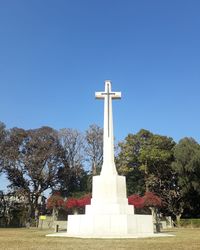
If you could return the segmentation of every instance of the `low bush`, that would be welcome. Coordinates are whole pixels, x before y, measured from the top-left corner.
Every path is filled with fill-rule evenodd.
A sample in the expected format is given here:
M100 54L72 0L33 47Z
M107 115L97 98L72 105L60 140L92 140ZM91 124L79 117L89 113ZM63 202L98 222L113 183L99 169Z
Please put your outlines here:
M181 219L180 222L180 226L183 227L198 228L199 227L200 229L200 218L198 219Z

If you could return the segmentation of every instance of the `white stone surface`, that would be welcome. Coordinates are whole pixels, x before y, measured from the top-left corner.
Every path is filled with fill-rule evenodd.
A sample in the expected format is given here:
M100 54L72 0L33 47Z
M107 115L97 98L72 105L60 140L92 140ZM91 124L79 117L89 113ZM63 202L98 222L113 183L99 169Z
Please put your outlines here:
M82 238L96 238L111 239L115 238L118 239L126 239L135 238L133 239L142 238L148 238L167 237L171 237L175 236L175 235L163 233L155 233L151 234L147 233L148 234L143 233L142 234L118 235L117 234L113 236L114 235L96 235L78 235L75 237ZM52 237L74 237L74 235L70 235L64 232L63 233L59 233L49 234L45 236Z
M121 236L128 237L126 236L136 235L134 236L145 234L153 235L153 230L152 215L146 215L124 214L86 214L84 215L72 215L68 217L68 226L67 235L70 236L80 237L83 236L91 235L91 237L96 237L94 236L103 237L112 236L113 238Z
M114 146L113 125L112 104L112 100L115 99L120 99L121 97L121 92L112 92L111 87L111 82L107 80L106 82L105 80L105 91L103 92L97 92L95 93L96 99L104 99L104 134L103 141L104 145L103 152L103 162L101 174L106 176L111 175L117 175L117 173L114 161Z

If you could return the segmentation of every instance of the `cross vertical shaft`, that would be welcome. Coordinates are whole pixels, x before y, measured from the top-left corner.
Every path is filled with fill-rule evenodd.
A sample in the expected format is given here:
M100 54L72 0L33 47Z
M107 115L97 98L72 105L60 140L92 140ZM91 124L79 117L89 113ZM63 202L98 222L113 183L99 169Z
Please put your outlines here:
M106 82L105 80L105 91L103 92L96 92L95 95L97 99L104 99L104 125L103 152L103 163L102 168L101 175L108 174L114 174L116 175L117 173L114 161L114 143L113 128L113 124L112 103L112 99L120 99L121 97L121 92L112 92L111 89L111 82L107 80Z

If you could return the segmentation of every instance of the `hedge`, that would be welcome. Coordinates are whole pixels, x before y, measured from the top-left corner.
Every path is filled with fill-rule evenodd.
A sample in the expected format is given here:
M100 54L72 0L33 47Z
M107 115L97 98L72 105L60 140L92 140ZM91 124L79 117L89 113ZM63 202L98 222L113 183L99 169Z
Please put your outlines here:
M198 219L181 219L180 222L180 226L183 227L197 228L200 227L200 218Z

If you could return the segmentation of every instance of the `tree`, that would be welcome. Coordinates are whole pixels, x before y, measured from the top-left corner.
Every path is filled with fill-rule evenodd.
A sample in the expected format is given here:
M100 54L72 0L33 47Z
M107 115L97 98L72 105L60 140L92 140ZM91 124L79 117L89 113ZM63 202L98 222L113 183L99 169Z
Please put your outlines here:
M4 123L0 122L0 173L2 172L4 163L3 164L4 160L4 156L5 146L7 134L6 128Z
M117 159L117 165L120 173L126 175L128 194L133 193L143 194L150 191L154 193L162 199L163 205L161 209L163 213L172 215L176 217L181 213L182 207L180 189L178 185L177 174L174 168L171 167L174 160L174 151L175 143L172 138L154 134L146 130L141 130L135 135L129 134L125 139L125 141L119 144L121 150Z
M132 134L128 134L124 141L119 143L119 149L120 151L116 159L116 163L119 174L125 175L126 177L127 189L128 195L134 193L138 193L140 194L145 192L145 183L144 176L143 172L140 171L139 167L141 164L138 157L139 155L140 149L142 145L143 136L139 135L144 133L143 132L147 133L146 137L150 133L147 131L141 130L138 134L134 135Z
M19 227L26 226L26 223L29 216L28 213L27 198L22 195L16 192L11 192L3 193L1 190L0 195L0 226L7 227Z
M94 124L95 125L90 125L89 129L86 132L86 141L87 143L85 149L86 154L91 165L92 173L94 175L95 175L100 172L100 168L102 164L103 158L103 129L98 126Z
M63 209L64 207L64 202L65 204L63 197L61 197L60 193L56 192L47 199L47 209L53 210L52 211L52 213L53 221L57 220L58 217L59 209Z
M181 201L183 205L182 214L184 209L185 213L193 214L193 216L198 216L200 207L200 145L192 138L183 138L176 146L174 150L175 162L171 165L177 174L178 181L179 191L181 197ZM180 212L179 219L181 215Z
M4 166L7 175L10 182L10 188L14 191L19 193L28 199L30 217L38 219L40 210L40 202L43 192L49 188L53 188L56 184L56 180L58 168L62 163L61 160L62 150L59 143L57 130L56 131L49 127L42 127L42 128L31 130L26 131L18 128L14 128L10 130L9 137L7 142L5 154L6 154L6 160Z
M157 192L160 190L164 189L170 184L166 181L171 178L173 175L170 165L173 160L173 148L175 144L172 138L164 137L166 136L155 135L150 132L146 130L141 130L135 135L129 134L125 139L125 141L119 144L121 150L117 159L117 164L119 172L127 176L128 192L130 190L135 193L142 193L150 191Z
M155 192L164 189L170 184L166 182L168 182L168 178L173 176L173 173L170 167L171 164L174 159L173 156L173 149L176 143L170 138L165 136L157 135L150 133L148 138L142 146L139 153L138 157L140 164L140 170L144 173L146 188L146 192L151 191Z
M87 189L87 174L84 169L83 165L84 161L84 138L82 134L76 130L74 129L61 129L59 132L59 141L63 151L62 161L63 165L59 167L58 174L58 181L59 187L58 189L64 197L72 196L72 193L77 192L83 191L83 190Z

